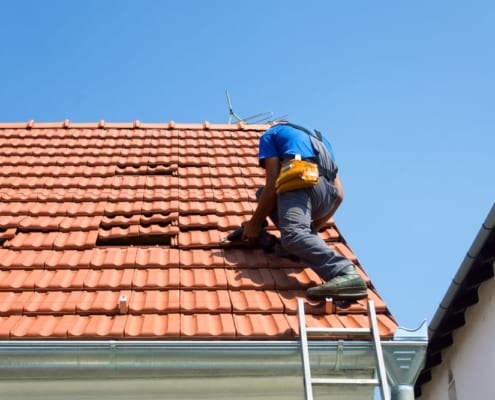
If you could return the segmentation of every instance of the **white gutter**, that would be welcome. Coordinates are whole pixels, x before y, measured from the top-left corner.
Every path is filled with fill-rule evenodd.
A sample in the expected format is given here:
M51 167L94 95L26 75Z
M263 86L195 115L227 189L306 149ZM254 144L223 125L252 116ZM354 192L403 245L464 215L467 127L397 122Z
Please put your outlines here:
M184 387L196 385L195 391L207 390L212 384L224 380L222 386L232 385L238 389L238 398L242 398L241 393L247 393L260 382L267 381L266 389L274 385L269 382L279 382L273 398L301 398L296 390L303 385L300 341L73 341L53 341L49 340L15 341L0 341L0 386L15 393L20 388L31 387L36 388L37 382L51 382L60 389L60 382L86 382L97 387L98 382L121 382L120 386L129 385L131 381L146 380L151 388L140 388L142 394L148 389L153 396L150 378L161 383L160 391L166 390L171 399L175 389L180 393L177 398L182 398ZM325 374L373 376L376 364L371 341L327 340L313 340L309 342L311 368L314 375ZM383 350L388 377L392 385L392 400L410 400L409 394L421 367L427 342L424 331L418 334L419 329L415 331L404 330L391 341L382 341ZM209 397L205 395L199 398L221 398L218 389ZM186 379L186 383L174 388L181 379ZM247 376L249 381L241 387ZM337 391L334 396L344 395Z
M223 373L233 375L241 371L260 374L283 373L299 376L301 371L300 345L297 341L111 341L0 341L0 379L9 379L13 377L36 378L62 373L66 377L96 376L100 377L153 376L160 376L188 371L202 375ZM371 369L374 365L373 355L370 342L315 341L309 345L316 356L328 355L335 360L334 366L343 369Z

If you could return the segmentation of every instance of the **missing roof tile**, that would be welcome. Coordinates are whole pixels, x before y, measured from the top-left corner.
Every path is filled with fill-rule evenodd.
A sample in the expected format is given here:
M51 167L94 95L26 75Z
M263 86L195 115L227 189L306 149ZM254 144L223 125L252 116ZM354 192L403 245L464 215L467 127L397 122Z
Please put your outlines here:
M99 236L96 243L96 247L121 246L171 246L172 240L172 236L161 236L127 237L123 236L121 237L105 238Z
M170 234L169 235L165 234L161 235L157 234L147 234L138 230L138 234L132 233L126 233L130 230L126 228L121 228L122 230L121 234L116 233L114 229L112 229L112 233L106 234L100 230L96 243L96 247L113 246L153 246L157 245L162 246L170 246L174 235ZM146 230L147 226L142 229Z
M147 175L171 175L176 176L177 174L177 165L157 164L148 164Z
M96 243L97 246L138 246L143 245L147 246L154 245L170 245L173 237L178 234L178 227L175 219L170 218L161 220L142 220L137 223L126 223L124 219L116 220L114 224L101 224L98 233L98 237ZM135 219L127 219L128 222L135 222Z
M166 163L158 163L154 162L146 163L123 163L119 162L115 171L116 175L142 175L146 176L151 175L177 176L178 171L178 167L176 164Z

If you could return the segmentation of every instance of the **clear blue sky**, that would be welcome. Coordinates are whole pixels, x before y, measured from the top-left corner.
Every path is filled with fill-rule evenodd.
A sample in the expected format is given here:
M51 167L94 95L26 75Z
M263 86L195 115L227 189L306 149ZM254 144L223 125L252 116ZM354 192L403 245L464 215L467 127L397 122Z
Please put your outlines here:
M227 123L229 117L224 90L229 89L235 111L243 117L266 111L315 126L331 135L345 191L345 200L336 216L336 223L400 324L413 329L425 318L430 321L494 201L495 97L495 3L491 1L334 1L252 0L248 1L52 0L5 0L0 2L0 121L92 121L197 122Z

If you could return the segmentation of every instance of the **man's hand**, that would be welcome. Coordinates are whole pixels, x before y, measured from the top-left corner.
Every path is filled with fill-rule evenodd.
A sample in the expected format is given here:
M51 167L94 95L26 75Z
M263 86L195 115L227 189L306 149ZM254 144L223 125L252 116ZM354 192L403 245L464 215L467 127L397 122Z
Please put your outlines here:
M262 228L262 226L258 224L251 219L251 220L247 221L242 224L243 228L243 233L242 240L247 241L252 244L256 243L258 241Z
M266 175L265 184L257 206L250 220L246 221L243 225L244 229L243 236L243 240L249 241L251 243L255 243L258 239L264 223L269 213L273 210L276 205L277 197L275 189L275 184L280 168L280 163L278 157L273 157L265 159L265 165Z

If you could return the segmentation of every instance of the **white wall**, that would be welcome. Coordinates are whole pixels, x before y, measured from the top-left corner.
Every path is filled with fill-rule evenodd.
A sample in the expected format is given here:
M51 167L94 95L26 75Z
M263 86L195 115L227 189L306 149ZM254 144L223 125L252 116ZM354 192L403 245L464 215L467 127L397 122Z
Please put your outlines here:
M425 400L454 400L448 395L449 367L455 380L455 384L458 400L483 400L495 398L495 277L481 285L478 291L479 303L467 309L465 314L466 322L465 326L453 332L454 345L442 352L442 364L432 369L432 380L426 384L422 385L422 396L418 399Z

